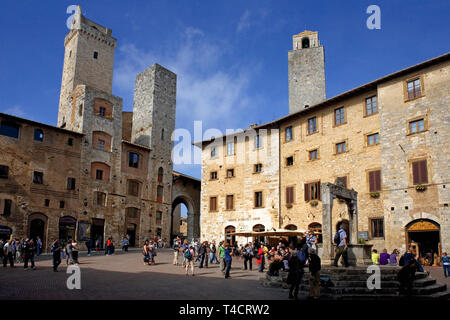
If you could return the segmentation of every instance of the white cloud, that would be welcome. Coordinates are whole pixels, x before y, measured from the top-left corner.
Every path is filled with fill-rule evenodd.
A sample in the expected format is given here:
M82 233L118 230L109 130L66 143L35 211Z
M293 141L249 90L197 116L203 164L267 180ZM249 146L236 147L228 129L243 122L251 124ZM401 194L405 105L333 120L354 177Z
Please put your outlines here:
M247 28L250 28L250 11L247 9L241 16L237 26L237 32L240 32Z
M9 114L12 115L19 117L24 117L26 116L26 112L24 111L22 106L18 105L14 105L4 110L3 113Z
M253 71L252 66L244 66L237 64L227 65L223 62L224 56L230 49L230 45L222 40L215 41L208 38L202 30L190 27L185 29L176 45L170 48L159 48L160 52L147 51L139 49L133 44L125 44L118 48L119 54L114 80L114 85L120 95L131 101L134 88L135 76L155 63L159 63L177 74L177 127L192 127L194 120L202 120L204 131L209 127L217 127L221 129L246 126L248 120L235 116L239 114L248 114L253 106L249 103L254 100L246 93Z

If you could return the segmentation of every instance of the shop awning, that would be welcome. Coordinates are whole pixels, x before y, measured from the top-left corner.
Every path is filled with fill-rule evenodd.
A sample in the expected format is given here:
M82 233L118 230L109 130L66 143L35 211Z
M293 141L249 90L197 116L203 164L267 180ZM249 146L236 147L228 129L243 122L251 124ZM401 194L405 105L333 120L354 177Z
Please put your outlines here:
M266 231L258 232L252 231L236 232L227 234L227 235L232 236L256 237L269 237L290 236L303 236L305 232L305 231L298 230L294 230L278 229L279 230Z

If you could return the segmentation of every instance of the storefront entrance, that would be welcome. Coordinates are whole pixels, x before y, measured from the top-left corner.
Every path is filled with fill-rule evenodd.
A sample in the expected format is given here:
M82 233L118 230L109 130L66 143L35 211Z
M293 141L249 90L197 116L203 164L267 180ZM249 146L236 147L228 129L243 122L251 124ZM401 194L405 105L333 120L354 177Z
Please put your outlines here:
M92 218L91 233L91 239L93 240L94 246L95 248L99 249L103 249L104 238L104 219L102 219Z
M406 226L406 238L408 248L412 243L418 248L421 260L424 265L432 264L434 259L434 255L440 256L441 252L440 241L440 225L432 220L424 219L415 220L410 223Z
M136 244L136 224L128 224L127 227L127 235L129 238L129 246L134 247Z
M75 239L76 222L75 218L68 216L64 216L66 217L61 217L59 220L59 239L61 244L65 245L69 239Z

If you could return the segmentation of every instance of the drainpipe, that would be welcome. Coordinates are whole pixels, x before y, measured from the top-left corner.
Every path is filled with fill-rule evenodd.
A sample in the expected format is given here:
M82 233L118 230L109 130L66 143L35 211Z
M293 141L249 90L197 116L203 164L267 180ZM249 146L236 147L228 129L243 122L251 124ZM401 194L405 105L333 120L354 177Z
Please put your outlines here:
M280 128L280 124L278 124L278 148L279 156L278 154L279 159L278 163L279 167L279 199L278 218L279 225L278 228L280 229L282 228L281 209L281 197L282 199L281 192L281 161L282 163L281 156L281 139Z

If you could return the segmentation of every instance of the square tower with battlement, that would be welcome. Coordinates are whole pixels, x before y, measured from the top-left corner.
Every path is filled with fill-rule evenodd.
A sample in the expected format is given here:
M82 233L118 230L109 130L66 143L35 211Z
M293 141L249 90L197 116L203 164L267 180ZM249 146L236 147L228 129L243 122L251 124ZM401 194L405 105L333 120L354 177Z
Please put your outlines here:
M289 76L289 113L294 113L303 109L321 102L326 99L324 62L324 48L320 44L318 36L318 32L306 31L293 36L293 50L288 52Z
M113 74L114 56L117 41L112 36L112 30L104 27L88 19L82 15L80 6L78 6L73 18L70 31L65 38L64 44L65 48L64 61L60 97L58 119L58 126L67 126L72 116L72 112L73 92L77 85L85 85L106 93L111 94Z

